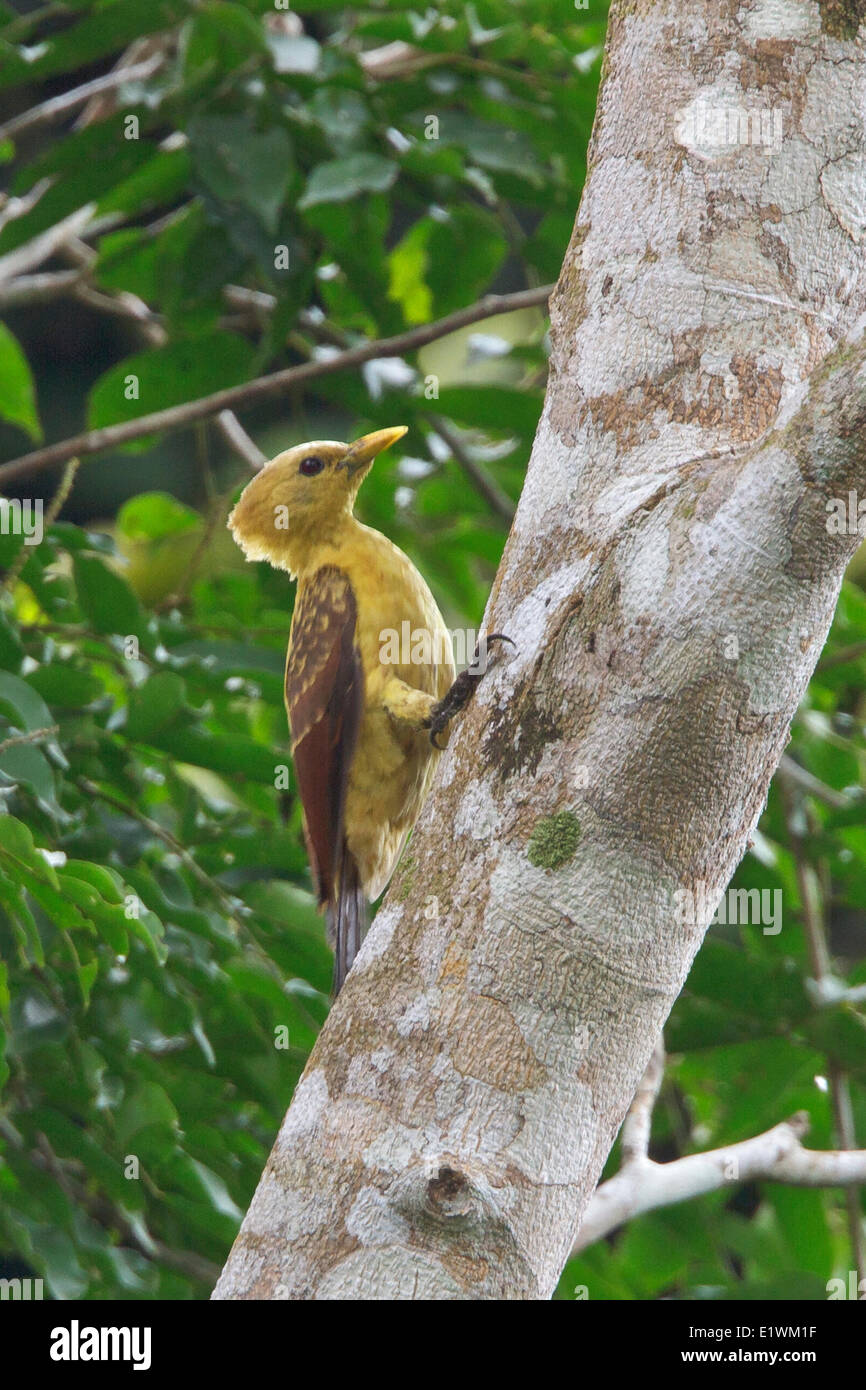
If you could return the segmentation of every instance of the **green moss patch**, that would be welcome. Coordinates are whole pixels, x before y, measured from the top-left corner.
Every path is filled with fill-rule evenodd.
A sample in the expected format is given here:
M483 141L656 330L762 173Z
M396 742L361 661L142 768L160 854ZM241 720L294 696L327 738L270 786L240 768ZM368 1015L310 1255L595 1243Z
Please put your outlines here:
M580 837L580 824L573 812L563 811L539 821L534 828L527 851L530 862L536 866L551 869L559 867L573 857Z

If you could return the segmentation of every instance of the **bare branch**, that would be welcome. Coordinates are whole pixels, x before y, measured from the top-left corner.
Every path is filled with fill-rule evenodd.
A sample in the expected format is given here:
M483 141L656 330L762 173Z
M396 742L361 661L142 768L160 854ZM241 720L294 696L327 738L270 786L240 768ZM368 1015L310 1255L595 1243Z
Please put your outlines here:
M76 292L76 297L92 308L127 319L135 324L145 341L154 346L162 346L168 339L168 335L159 316L138 295L125 291L108 294L89 285L81 283ZM218 428L232 449L256 472L266 462L266 458L243 428L233 412L224 409L217 417Z
M845 663L857 660L866 654L866 641L860 641L822 656L816 668L819 673Z
M14 480L64 461L73 455L90 455L162 430L180 427L213 416L223 410L250 404L306 382L358 366L376 357L402 356L470 324L506 312L545 303L552 291L551 285L506 295L489 295L476 303L434 322L382 340L368 342L325 358L303 363L165 410L155 412L137 419L90 431L23 456L0 467L0 488Z
M10 280L44 263L65 243L82 232L91 222L96 204L89 203L22 245L0 258L0 283ZM77 450L72 450L63 457L69 458Z
M651 1132L652 1115L664 1075L665 1056L664 1041L660 1036L623 1124L622 1139L623 1167L647 1158Z
M48 272L19 276L4 286L0 285L0 311L35 304L47 303L69 292L80 280L83 273L80 269L66 271Z
M571 1253L573 1257L629 1220L643 1213L720 1190L730 1185L763 1180L813 1188L866 1185L866 1151L817 1151L804 1149L799 1141L808 1130L808 1116L803 1111L761 1135L724 1148L688 1156L664 1165L646 1159L633 1161L599 1187L591 1200Z
M834 809L847 809L852 805L853 799L850 795L836 791L825 784L802 767L789 754L783 754L776 775L788 780L810 795L820 800Z
M14 117L0 127L0 141L20 135L23 131L56 119L84 104L91 98L109 90L113 90L126 83L145 80L154 74L163 62L164 55L158 54L147 61L106 74L43 102Z
M219 413L217 417L217 425L224 438L240 457L245 460L255 473L268 461L266 457L247 433L233 412L227 410Z
M10 223L25 215L36 205L51 185L51 179L43 178L36 183L22 196L11 196L0 192L0 232Z
M142 299L132 293L124 290L110 295L86 283L79 283L74 295L78 300L94 310L129 320L135 324L145 341L151 346L160 347L168 341L168 335L159 318Z
M436 66L451 60L452 55L447 53L441 54L426 52L400 39L357 55L359 63L367 75L377 80L386 80L413 75L431 66Z

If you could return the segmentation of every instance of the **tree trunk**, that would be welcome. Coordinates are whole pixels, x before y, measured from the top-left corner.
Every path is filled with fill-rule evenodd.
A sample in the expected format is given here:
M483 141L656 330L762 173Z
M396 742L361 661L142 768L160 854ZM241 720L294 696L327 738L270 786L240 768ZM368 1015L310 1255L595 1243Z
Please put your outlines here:
M435 792L348 982L313 1052L215 1294L215 1298L544 1299L551 1295L618 1128L716 905L747 844L832 617L844 568L858 542L855 495L866 496L866 376L862 318L866 303L863 49L854 40L864 4L758 0L748 9L717 0L614 3L586 188L553 303L551 378L522 497L485 620L518 643L486 676L444 759ZM851 523L841 535L833 520L845 506Z

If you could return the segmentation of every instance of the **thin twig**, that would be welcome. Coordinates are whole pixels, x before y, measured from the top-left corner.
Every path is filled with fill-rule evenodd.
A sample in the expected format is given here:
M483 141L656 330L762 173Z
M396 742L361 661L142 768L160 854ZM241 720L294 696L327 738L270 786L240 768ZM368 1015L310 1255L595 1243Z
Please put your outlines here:
M222 885L203 870L191 854L173 834L134 805L105 790L88 778L76 776L75 783L88 798L98 799L113 806L123 814L135 820L166 845L185 865L200 884L223 901L229 920L236 922L237 901Z
M47 100L14 117L0 127L0 141L19 135L23 131L58 118L86 103L90 98L118 87L128 82L143 81L154 74L163 61L163 55L157 55L148 61L106 74Z
M83 231L91 223L95 209L95 203L89 203L15 249L0 258L0 283L12 280L23 273L34 269L50 258L66 242ZM64 458L79 451L71 450Z
M0 231L4 230L7 225L24 216L38 203L51 186L52 181L48 178L41 178L26 193L19 196L12 196L0 191Z
M83 271L74 269L55 272L44 272L31 275L21 275L4 286L0 286L0 312L23 306L46 303L69 292L80 281Z
M59 725L52 725L9 737L0 742L0 755L8 749L15 746L39 742L57 733L59 729Z
M843 664L857 660L866 654L866 641L859 641L827 654L823 655L817 664L815 671L819 673Z
M508 295L491 295L444 318L383 340L371 341L327 358L303 363L212 394L208 396L128 421L94 430L25 455L0 467L0 488L11 481L64 461L72 455L90 455L163 430L184 426L231 408L248 405L306 382L356 367L374 358L399 356L415 350L470 324L492 316L546 302L554 288L549 285Z
M81 461L76 456L68 462L56 491L43 517L43 531L55 521L68 497ZM10 593L28 559L28 549L25 544L11 562L0 588L0 594Z
M787 778L802 790L834 809L841 810L849 808L853 803L852 797L829 787L802 767L789 754L784 754L779 762L777 773L782 779Z
M75 290L75 297L82 303L95 310L128 320L134 323L147 343L154 347L163 346L168 340L168 334L157 316L144 301L131 292L121 291L111 294L105 293L82 281Z
M216 422L221 433L230 446L249 466L252 472L258 472L267 461L267 457L259 448L243 427L234 412L226 410L218 414Z
M161 64L165 63L176 48L177 37L170 31L144 35L132 41L112 66L110 75L136 67L158 56ZM107 119L119 109L118 92L113 88L92 97L74 123L73 129L77 131L96 123Z
M64 13L65 7L61 4L50 0L45 5L24 15L17 15L0 30L0 36L8 43L16 42L31 32L46 20Z
M434 415L429 417L432 427L449 449L453 457L495 514L509 526L512 522L515 512L515 505L507 494L471 456L458 435L442 417Z

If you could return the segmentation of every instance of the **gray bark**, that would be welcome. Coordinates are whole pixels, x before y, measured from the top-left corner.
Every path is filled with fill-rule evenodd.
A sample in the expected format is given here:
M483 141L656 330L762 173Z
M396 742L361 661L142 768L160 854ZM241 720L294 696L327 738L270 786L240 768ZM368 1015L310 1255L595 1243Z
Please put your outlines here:
M864 5L783 0L666 0L614 5L586 187L552 307L552 374L521 501L487 613L486 628L511 634L519 650L490 671L452 741L409 852L307 1066L215 1295L219 1298L544 1299L550 1297L621 1121L720 896L745 849L832 617L844 568L861 537L828 530L828 502L866 494L864 51L855 34Z

